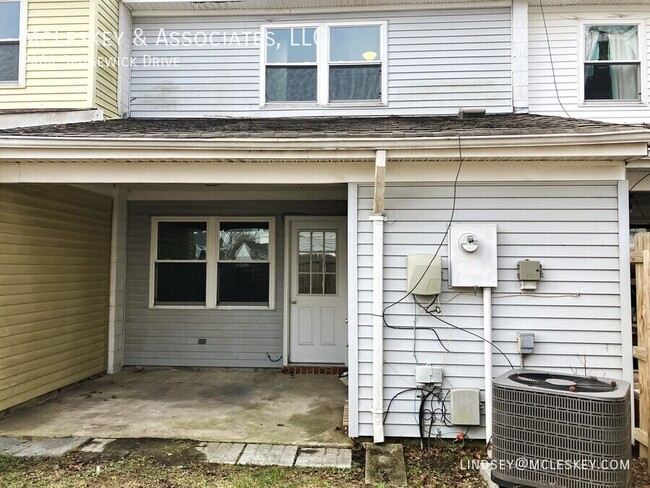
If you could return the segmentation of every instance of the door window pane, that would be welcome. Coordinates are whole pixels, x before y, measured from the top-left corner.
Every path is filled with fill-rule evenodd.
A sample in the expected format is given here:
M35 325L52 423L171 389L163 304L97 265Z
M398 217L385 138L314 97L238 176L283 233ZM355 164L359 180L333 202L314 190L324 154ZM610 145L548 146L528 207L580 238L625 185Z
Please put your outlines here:
M357 26L355 27L334 27L330 28L330 61L335 62L381 61L380 42L381 31L379 26Z
M20 25L20 1L15 1L13 2L0 2L0 39L19 39Z
M283 29L269 29L267 32L267 63L287 64L292 63L306 63L304 62L316 63L317 59L317 49L316 28L285 28Z
M158 239L157 260L205 260L207 223L203 222L158 222Z
M266 68L266 102L273 102L292 101L299 102L315 102L317 98L317 67L269 67Z
M298 236L298 244L300 251L298 258L298 293L315 295L330 294L336 294L337 260L337 233L330 231L301 231Z
M206 263L171 263L159 262L155 264L155 279L154 304L159 305L205 305L206 289Z
M381 96L381 69L379 65L372 65L370 66L330 66L329 82L330 84L329 91L330 101L372 100L380 100Z

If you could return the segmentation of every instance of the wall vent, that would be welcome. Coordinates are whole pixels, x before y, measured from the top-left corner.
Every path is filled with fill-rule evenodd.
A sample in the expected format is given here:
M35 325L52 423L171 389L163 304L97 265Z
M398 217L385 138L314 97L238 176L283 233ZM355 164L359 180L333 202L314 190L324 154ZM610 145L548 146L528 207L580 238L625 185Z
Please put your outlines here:
M473 119L480 119L486 117L486 108L477 107L473 108L469 107L459 108L459 118L464 120Z
M530 370L514 370L493 379L493 460L496 466L491 475L494 482L501 486L588 488L626 488L629 482L630 470L625 468L631 457L631 430L630 385L624 381ZM516 463L523 459L529 467Z

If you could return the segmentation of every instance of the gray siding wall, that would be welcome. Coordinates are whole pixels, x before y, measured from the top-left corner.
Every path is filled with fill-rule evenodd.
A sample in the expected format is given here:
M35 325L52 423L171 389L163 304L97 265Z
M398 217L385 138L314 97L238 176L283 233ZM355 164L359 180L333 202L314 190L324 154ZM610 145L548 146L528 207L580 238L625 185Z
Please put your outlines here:
M498 230L498 285L493 298L493 339L517 367L519 362L516 346L517 331L535 332L535 354L526 357L526 367L622 377L622 358L618 202L617 183L568 184L512 184L497 185L463 185L459 186L455 223L496 223ZM452 205L452 186L389 184L386 191L386 210L384 274L385 306L400 299L406 291L406 256L413 253L433 253L444 236ZM413 330L396 330L385 328L384 407L399 390L415 386L415 353L420 364L445 365L445 388L483 388L483 342L465 333L452 329L430 317L418 316L417 327L434 326L451 351L446 355L430 330L418 330L414 349ZM359 352L359 436L371 436L372 372L372 226L368 219L372 211L373 187L360 186L358 200L358 277L359 289L358 330ZM442 312L448 321L483 336L482 295L465 289L449 290L447 280L447 241L440 250L443 266ZM386 435L418 437L415 417L418 406L412 393L403 395L393 402L386 423ZM517 261L525 258L541 260L544 276L534 296L522 296L516 273ZM413 326L414 305L410 298L389 310L386 320L390 325ZM495 376L509 369L506 360L495 351L493 355ZM472 428L470 436L477 438L485 434L482 429ZM457 429L440 426L442 433L457 434Z
M131 83L132 117L268 116L428 114L455 114L461 106L484 106L491 112L511 112L510 8L444 10L283 16L229 17L207 15L192 17L133 17L133 29L142 29L142 36L147 38L147 45L134 44L132 53L140 66L133 69ZM370 20L388 21L388 106L366 108L358 106L346 108L290 108L282 110L259 107L260 49L252 42L246 44L243 33L259 32L261 25L273 22L330 21L366 21ZM162 28L167 36L172 32L182 33L213 32L225 33L229 42L224 46L206 46L174 47L155 44ZM145 57L178 57L178 67L159 68L142 65ZM240 41L232 41L232 33L238 33Z
M346 215L346 202L327 201L219 202L130 202L129 207L125 355L125 365L185 366L206 367L279 367L280 363L273 363L267 357L268 352L274 360L282 355L283 331L284 231L282 215ZM276 268L276 310L248 310L152 309L148 308L149 290L150 235L152 216L198 216L206 215L221 216L276 216L275 262ZM207 345L198 345L198 338L207 338Z

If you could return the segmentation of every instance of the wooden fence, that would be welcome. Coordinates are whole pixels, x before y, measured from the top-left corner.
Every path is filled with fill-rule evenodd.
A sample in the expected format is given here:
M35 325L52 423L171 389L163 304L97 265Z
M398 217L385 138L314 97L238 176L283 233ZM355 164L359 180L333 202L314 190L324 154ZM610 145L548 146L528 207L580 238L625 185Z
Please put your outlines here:
M635 268L636 304L637 330L637 344L634 348L633 354L638 361L638 398L639 404L637 426L634 430L634 438L639 442L640 448L639 456L648 459L648 434L650 426L650 363L648 359L648 347L650 343L650 233L637 233L635 237L635 251L631 252L630 259ZM650 459L648 463L650 469Z

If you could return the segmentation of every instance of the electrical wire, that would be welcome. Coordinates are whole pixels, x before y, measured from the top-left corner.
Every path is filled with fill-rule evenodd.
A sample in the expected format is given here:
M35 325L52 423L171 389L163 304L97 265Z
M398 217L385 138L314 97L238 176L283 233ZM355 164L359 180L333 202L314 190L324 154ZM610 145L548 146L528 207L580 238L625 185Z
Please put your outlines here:
M551 67L551 71L557 100L564 113L568 118L572 118L564 106L561 100L558 87L557 82L553 57L551 47L549 34L544 10L543 5L543 0L539 0L539 6L541 11L544 28L550 63Z
M629 192L633 191L636 186L637 186L647 178L650 177L650 173L648 173L640 179L628 190Z
M405 300L417 287L424 278L429 269L438 255L450 230L450 228L453 222L456 209L458 183L463 163L461 136L457 135L458 145L458 162L459 162L453 185L452 207L451 214L442 238L422 275L412 288L403 296L398 300L386 306L382 312L382 320L385 326L392 328L388 323L386 319L387 311Z
M512 363L509 359L507 355L497 346L492 342L469 330L458 326L439 317L434 314L430 313L431 316L443 323L454 328L464 332L473 336L489 344L501 354L505 358L509 365L511 369L515 369Z

